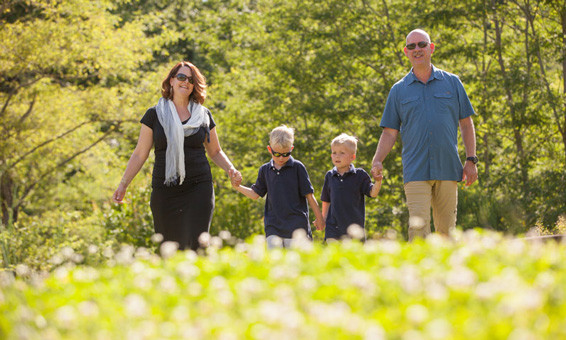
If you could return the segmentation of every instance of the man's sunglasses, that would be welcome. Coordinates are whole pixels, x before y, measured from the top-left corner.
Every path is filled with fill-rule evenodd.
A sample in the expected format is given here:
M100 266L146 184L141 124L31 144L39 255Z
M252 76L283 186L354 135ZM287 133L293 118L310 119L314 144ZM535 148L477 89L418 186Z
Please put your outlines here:
M191 84L193 84L193 78L184 74L180 73L179 73L174 77L178 80L182 82L187 81Z
M407 43L406 48L409 50L414 50L418 44L419 49L420 48L424 48L428 46L430 44L426 41L419 41L421 42L408 44Z
M292 151L292 150L286 153L280 153L275 151L270 147L272 154L275 157L287 157L291 155Z

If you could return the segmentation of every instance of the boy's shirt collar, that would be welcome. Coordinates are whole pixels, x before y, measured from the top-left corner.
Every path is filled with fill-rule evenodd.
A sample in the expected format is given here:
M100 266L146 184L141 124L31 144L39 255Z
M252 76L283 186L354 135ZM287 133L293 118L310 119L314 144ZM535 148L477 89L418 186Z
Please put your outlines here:
M351 163L349 167L349 170L342 175L343 176L344 176L349 173L353 173L354 174L356 173L356 169L353 163ZM336 166L334 166L332 170L332 175L334 176L338 176L339 174Z
M283 165L281 169L287 167L292 167L295 161L293 157L291 156L290 156L288 161ZM273 159L270 159L270 167L275 170L278 170L275 167Z

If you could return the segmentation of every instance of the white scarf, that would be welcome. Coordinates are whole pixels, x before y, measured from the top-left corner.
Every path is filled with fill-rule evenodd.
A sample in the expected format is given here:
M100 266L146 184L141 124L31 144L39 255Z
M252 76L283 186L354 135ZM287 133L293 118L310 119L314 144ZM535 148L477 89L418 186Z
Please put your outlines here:
M179 184L183 183L185 176L185 172L184 137L194 135L201 127L205 127L208 131L210 120L204 109L204 107L197 102L190 100L188 109L191 114L190 119L184 124L182 124L173 101L167 99L162 97L156 106L157 116L159 121L164 129L167 141L167 145L165 162L166 162L165 180L164 184L169 186L175 184L177 179L179 179Z

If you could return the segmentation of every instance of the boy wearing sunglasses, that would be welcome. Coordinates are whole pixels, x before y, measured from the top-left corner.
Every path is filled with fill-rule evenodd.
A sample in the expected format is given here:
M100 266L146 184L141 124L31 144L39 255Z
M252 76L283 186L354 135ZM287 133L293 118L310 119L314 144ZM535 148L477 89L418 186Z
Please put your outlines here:
M264 213L264 221L267 245L269 249L282 246L286 248L291 246L293 234L296 230L304 230L309 238L312 239L307 201L316 216L314 223L318 230L324 229L324 221L317 202L314 196L314 190L305 167L302 163L291 156L293 150L294 136L294 130L284 125L273 129L270 135L270 143L267 148L273 158L259 168L257 182L250 187L240 185L241 179L233 178L232 185L237 191L254 200L267 195Z
M332 140L331 145L331 156L334 167L326 173L321 196L323 216L326 222L325 233L325 241L330 242L349 236L349 227L354 224L364 228L365 220L365 196L376 198L381 188L381 179L377 180L375 184L371 182L370 176L361 168L355 168L352 162L356 159L357 143L356 137L343 133Z

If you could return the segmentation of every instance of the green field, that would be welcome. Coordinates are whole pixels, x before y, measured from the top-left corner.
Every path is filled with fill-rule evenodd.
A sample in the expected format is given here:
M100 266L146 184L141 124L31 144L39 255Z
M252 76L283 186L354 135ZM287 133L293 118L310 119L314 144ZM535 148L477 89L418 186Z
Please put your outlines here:
M107 254L109 262L97 268L81 265L85 260L69 251L60 255L68 260L44 277L32 273L24 266L17 267L18 279L5 271L0 278L0 338L13 339L370 339L557 339L566 338L566 245L552 241L544 243L506 237L500 234L469 231L455 235L451 242L434 235L423 241L409 243L390 240L342 243L323 246L317 243L299 243L296 249L267 251L262 236L228 247L219 247L222 239L215 237L205 256L191 252L173 253L160 258L143 249L124 248L117 254Z

